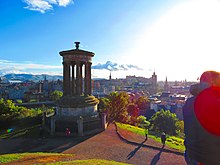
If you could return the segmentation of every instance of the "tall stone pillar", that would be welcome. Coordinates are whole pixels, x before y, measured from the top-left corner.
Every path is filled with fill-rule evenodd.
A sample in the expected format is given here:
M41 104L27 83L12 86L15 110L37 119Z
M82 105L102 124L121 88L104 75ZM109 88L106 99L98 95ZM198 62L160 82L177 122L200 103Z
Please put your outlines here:
M63 62L63 95L66 96L67 95L67 91L66 87L67 89L67 84L65 83L67 83L66 79L67 81L67 74L66 70L67 66L66 67L66 62Z
M72 63L72 77L71 75L72 79L72 86L71 93L72 91L72 96L76 95L76 85L75 72L75 63Z
M82 94L82 67L81 63L78 62L76 65L76 93L78 96Z
M72 79L73 81L72 76L72 64L70 62L70 77L69 75L70 79L69 90L70 90L69 93L70 96L72 96L72 87L73 89L72 83Z
M88 71L88 62L86 62L85 65L85 71L84 84L84 94L87 95L88 95L88 86L87 88L88 80L88 75L87 77Z
M81 96L82 92L82 87L83 83L82 74L82 68L83 64L81 62L80 64L80 71L79 84L79 92Z
M69 95L70 95L70 65L68 62L66 65L66 94Z
M85 87L85 95L91 95L91 63L89 62L87 62L85 66L85 85L84 83Z
M91 64L89 61L88 66L87 81L88 79L87 84L88 95L91 95L91 84L92 86L91 81L91 67L92 63Z

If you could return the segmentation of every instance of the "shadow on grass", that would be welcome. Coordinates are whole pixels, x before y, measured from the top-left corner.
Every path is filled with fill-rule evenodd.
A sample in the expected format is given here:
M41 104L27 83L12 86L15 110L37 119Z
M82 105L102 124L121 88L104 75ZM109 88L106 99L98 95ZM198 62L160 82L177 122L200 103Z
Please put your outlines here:
M117 127L115 123L116 132L119 138L123 141L127 143L132 145L144 147L149 148L156 150L161 151L161 148L154 146L143 144L143 142L141 143L139 143L127 140L127 139L122 136L121 135L119 132ZM183 156L183 153L177 151L173 151L168 149L163 148L163 152L171 153L174 154ZM140 149L140 148L141 147L137 148Z

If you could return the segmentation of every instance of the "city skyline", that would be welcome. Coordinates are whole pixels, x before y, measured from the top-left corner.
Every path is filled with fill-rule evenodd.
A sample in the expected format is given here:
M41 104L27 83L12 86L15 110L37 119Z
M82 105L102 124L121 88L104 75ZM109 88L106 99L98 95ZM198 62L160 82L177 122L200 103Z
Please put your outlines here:
M95 53L93 64L92 74L93 78L108 78L111 71L112 78L123 78L129 75L133 75L147 77L151 77L154 71L157 73L158 79L164 81L166 77L171 81L179 80L196 81L199 76L206 70L215 70L220 71L217 60L220 53L218 46L220 43L220 24L218 21L220 18L220 1L216 0L177 0L138 1L131 0L121 1L115 0L109 1L95 0L91 1L67 0L23 0L11 1L3 0L0 5L0 36L1 34L0 43L1 47L0 52L0 73L14 73L51 74L62 75L62 59L58 53L64 50L75 49L74 42L81 41L80 49L91 51Z

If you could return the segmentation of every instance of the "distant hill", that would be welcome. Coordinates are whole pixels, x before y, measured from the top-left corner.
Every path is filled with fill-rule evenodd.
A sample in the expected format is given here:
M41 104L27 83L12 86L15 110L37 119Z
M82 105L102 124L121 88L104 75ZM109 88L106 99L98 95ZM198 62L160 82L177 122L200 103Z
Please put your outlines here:
M46 80L50 80L49 81L53 80L55 81L59 79L62 80L63 78L63 76L55 75L46 75L44 74L40 75L24 74L7 74L3 76L2 77L8 80L13 80L28 81L26 80L31 81L35 81L37 82L41 80L44 80L46 76Z

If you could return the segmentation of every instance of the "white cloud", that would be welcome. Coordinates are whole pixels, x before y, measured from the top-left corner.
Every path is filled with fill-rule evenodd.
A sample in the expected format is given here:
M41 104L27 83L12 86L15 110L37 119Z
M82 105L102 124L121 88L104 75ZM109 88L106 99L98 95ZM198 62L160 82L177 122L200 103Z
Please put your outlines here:
M111 71L115 71L124 70L126 71L131 69L142 70L143 70L143 69L135 65L129 64L120 64L109 61L106 61L108 62L102 64L100 63L96 64L98 65L94 65L93 64L92 69L105 69Z
M24 8L31 10L38 11L42 13L45 13L45 11L52 10L53 10L53 5L57 5L59 6L66 7L68 5L73 3L73 0L22 0L28 5Z
M65 7L70 4L74 2L71 0L57 0L59 6L61 6Z
M48 3L53 4L57 4L57 0L47 0Z
M62 65L57 65L59 66L53 65L36 64L34 63L28 62L19 63L6 60L0 60L0 75L3 75L11 73L22 73L39 74L48 73L56 75L62 75Z
M41 12L42 13L43 13L48 10L52 10L53 7L52 6L49 2L41 0L24 0L25 4L26 2L28 6L24 7L27 9Z

